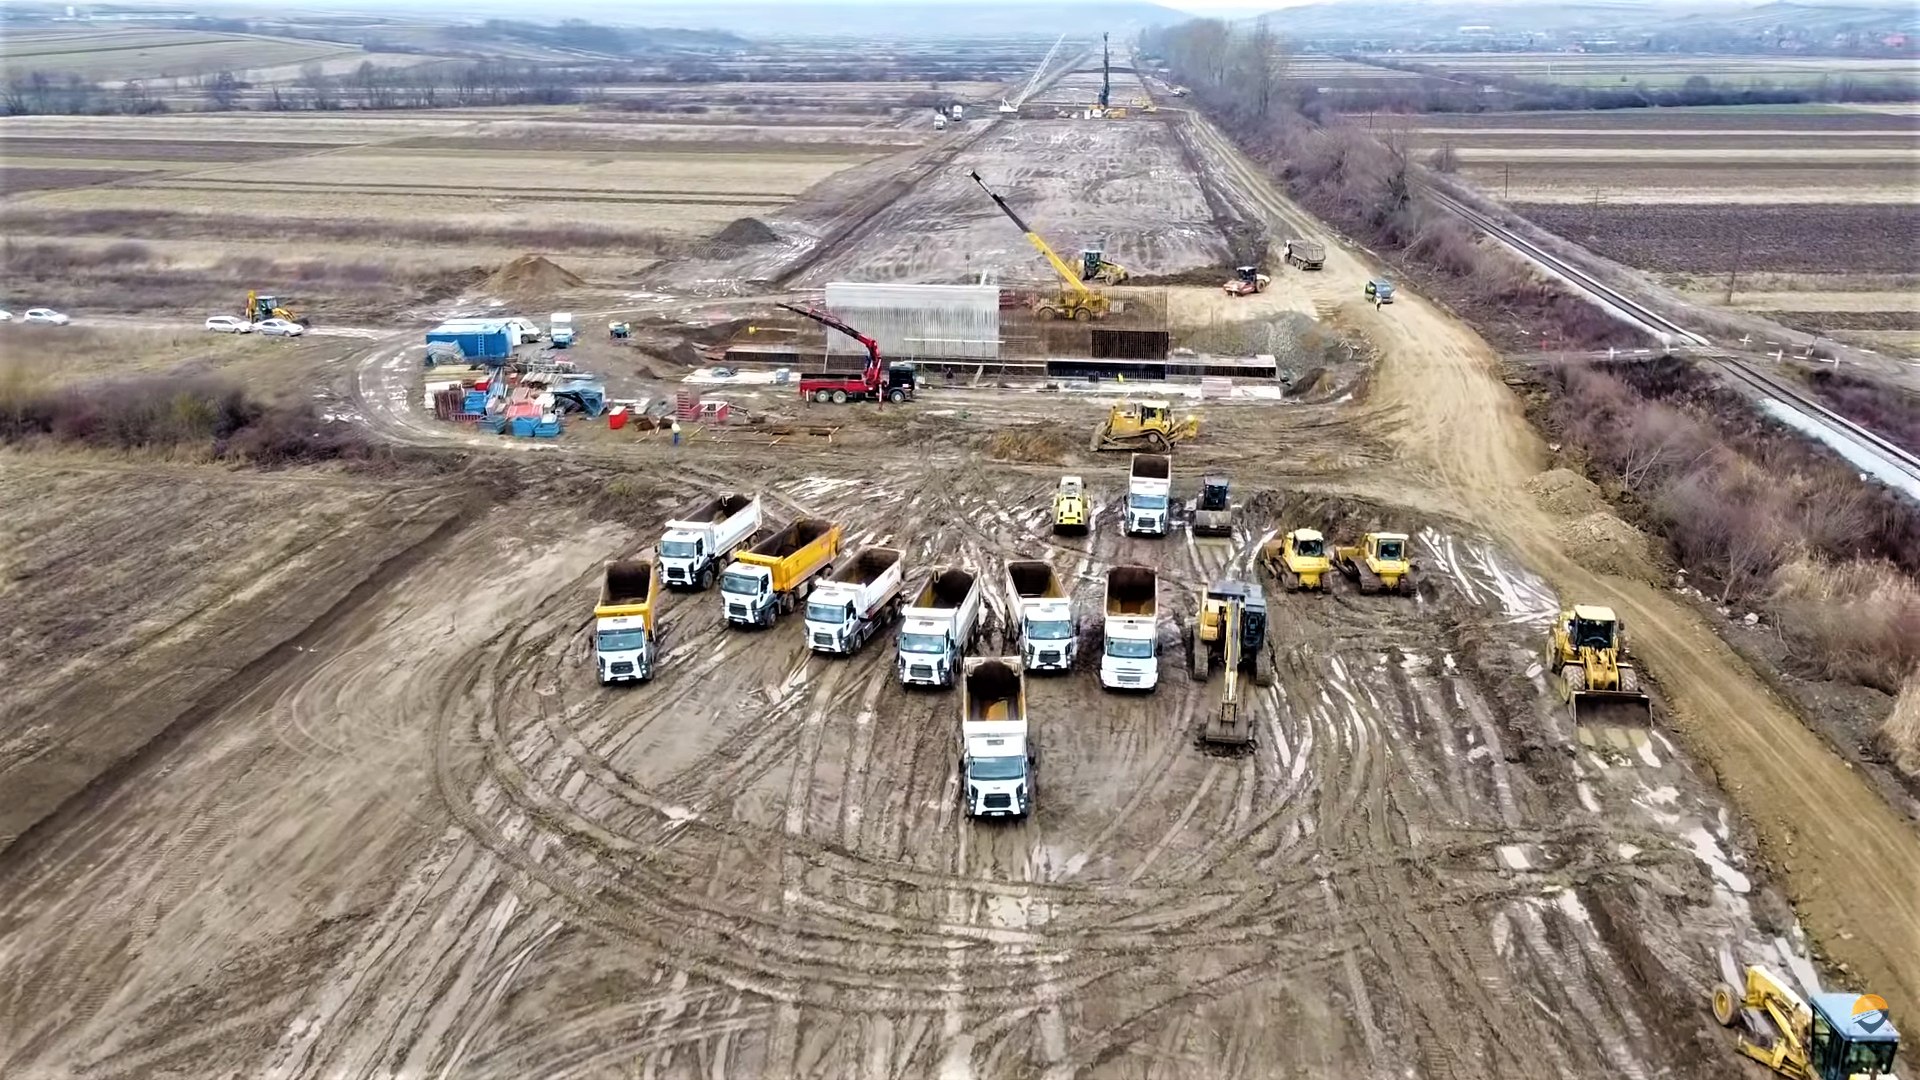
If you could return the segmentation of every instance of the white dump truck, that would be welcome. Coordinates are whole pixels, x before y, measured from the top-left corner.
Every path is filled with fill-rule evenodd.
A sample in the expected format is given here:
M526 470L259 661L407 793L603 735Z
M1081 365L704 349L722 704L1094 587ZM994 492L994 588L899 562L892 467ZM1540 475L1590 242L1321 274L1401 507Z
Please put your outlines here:
M1167 533L1170 515L1171 457L1165 454L1135 453L1131 458L1128 493L1124 521L1125 532L1130 535L1150 535L1163 536Z
M1157 684L1157 579L1153 569L1140 566L1117 566L1109 569L1105 592L1104 645L1100 668L1100 684L1107 689L1152 690Z
M737 551L761 526L762 510L759 498L742 494L725 494L696 504L667 522L657 550L665 582L670 587L706 590Z
M970 817L1026 817L1035 804L1037 751L1027 717L1022 664L1017 658L967 658L961 686L961 748L960 765L965 813Z
M952 686L958 676L962 657L973 640L983 596L975 573L962 567L936 566L926 585L905 611L898 643L898 670L902 685Z
M1023 664L1027 671L1069 671L1076 654L1076 635L1071 601L1051 564L1041 560L1017 560L1008 562L1006 572L1009 607L1018 623Z
M656 655L655 617L660 583L658 567L651 558L642 557L606 563L601 592L595 608L595 660L601 685L624 681L647 682L652 676Z
M899 617L903 598L904 553L897 548L865 547L815 587L808 600L805 615L806 636L811 650L847 656L857 651L879 628Z

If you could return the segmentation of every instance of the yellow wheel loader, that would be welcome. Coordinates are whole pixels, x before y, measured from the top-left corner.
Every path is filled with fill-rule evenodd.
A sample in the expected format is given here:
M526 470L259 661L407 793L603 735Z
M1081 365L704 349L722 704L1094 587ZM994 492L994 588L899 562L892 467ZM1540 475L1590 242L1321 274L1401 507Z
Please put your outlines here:
M277 297L250 291L247 296L243 315L250 323L263 321L272 318L283 319L304 326L311 326L311 320L282 305Z
M1253 717L1240 709L1239 675L1244 669L1258 686L1270 686L1274 675L1267 650L1267 606L1259 585L1231 579L1214 581L1201 595L1199 607L1187 634L1191 674L1195 681L1206 682L1217 658L1225 671L1225 687L1220 708L1209 716L1200 736L1204 745L1241 749L1254 743Z
M1651 725L1650 697L1640 689L1637 669L1626 661L1622 628L1612 608L1594 605L1577 605L1561 614L1551 631L1548 663L1578 726L1643 728Z
M1122 403L1112 406L1109 416L1095 427L1089 448L1096 451L1109 450L1168 452L1175 443L1195 439L1199 432L1199 418L1191 414L1176 420L1167 400Z
M1413 570L1407 535L1398 533L1370 532L1365 534L1359 544L1351 546L1335 546L1331 559L1346 577L1356 582L1363 594L1387 592L1405 595L1414 592Z
M1267 543L1262 550L1262 562L1288 593L1304 590L1327 592L1333 567L1323 535L1317 530L1303 528L1290 531L1280 538Z
M1711 1006L1716 1021L1735 1030L1737 1051L1794 1080L1893 1080L1899 1036L1890 1018L1885 1000L1873 994L1819 993L1806 1002L1776 976L1756 964L1746 968L1742 983L1722 982L1712 991Z
M1082 477L1068 475L1061 478L1053 503L1053 533L1058 534L1070 534L1083 535L1089 530L1089 512Z

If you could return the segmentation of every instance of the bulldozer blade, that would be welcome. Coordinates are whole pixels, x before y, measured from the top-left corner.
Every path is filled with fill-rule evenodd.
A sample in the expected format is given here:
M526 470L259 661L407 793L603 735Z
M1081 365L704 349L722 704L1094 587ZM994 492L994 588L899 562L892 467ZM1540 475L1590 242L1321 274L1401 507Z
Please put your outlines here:
M1616 728L1633 729L1647 729L1652 723L1650 699L1647 694L1637 692L1577 691L1572 694L1571 706L1575 723L1579 728L1598 729Z

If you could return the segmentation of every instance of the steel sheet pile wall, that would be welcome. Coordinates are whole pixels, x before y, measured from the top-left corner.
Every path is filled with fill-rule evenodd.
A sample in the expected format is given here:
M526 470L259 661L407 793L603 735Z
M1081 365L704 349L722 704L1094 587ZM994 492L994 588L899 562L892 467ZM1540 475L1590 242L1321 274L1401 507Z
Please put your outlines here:
M999 357L1000 331L999 289L993 286L916 285L836 282L826 286L826 307L878 342L884 357L895 358L990 360ZM843 335L831 332L827 337L830 357L865 357L861 345Z

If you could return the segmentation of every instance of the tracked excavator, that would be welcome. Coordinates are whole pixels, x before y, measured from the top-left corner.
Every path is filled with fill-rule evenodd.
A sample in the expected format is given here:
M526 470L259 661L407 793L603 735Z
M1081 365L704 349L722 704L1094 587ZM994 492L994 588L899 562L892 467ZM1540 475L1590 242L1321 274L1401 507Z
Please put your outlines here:
M1884 999L1874 994L1818 993L1805 1001L1778 977L1759 965L1750 965L1741 974L1737 969L1723 972L1727 979L1712 991L1711 1006L1714 1017L1722 1025L1736 1031L1736 1050L1792 1080L1895 1080L1894 1063L1900 1041ZM1731 957L1723 957L1723 964L1731 967Z
M1197 438L1199 431L1199 417L1190 414L1175 420L1169 401L1159 400L1121 403L1113 405L1108 416L1096 426L1089 444L1091 451L1114 450L1166 452L1176 443Z
M1022 232L1031 245L1045 258L1063 284L1058 294L1037 296L1032 305L1033 312L1042 319L1070 319L1084 322L1106 317L1112 308L1108 296L1089 287L1059 255L1010 206L1003 197L988 187L976 170L969 175L1001 210Z
M1240 674L1244 669L1258 686L1270 686L1274 674L1267 651L1267 606L1258 584L1223 578L1212 583L1201 594L1199 607L1189 628L1188 647L1193 680L1206 682L1217 658L1226 672L1224 690L1219 709L1208 716L1201 734L1202 745L1232 749L1248 747L1254 743L1253 717L1240 709Z
M1646 727L1651 725L1650 697L1640 689L1637 669L1625 660L1624 637L1619 620L1611 608L1595 605L1577 605L1561 614L1551 631L1548 661L1564 697L1570 705L1576 725L1590 727Z
M1288 593L1304 590L1326 592L1333 567L1324 536L1317 530L1303 528L1289 531L1280 538L1267 543L1262 550L1262 562Z

